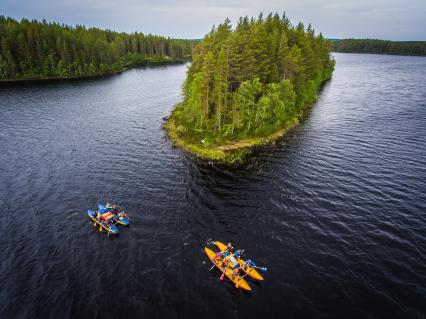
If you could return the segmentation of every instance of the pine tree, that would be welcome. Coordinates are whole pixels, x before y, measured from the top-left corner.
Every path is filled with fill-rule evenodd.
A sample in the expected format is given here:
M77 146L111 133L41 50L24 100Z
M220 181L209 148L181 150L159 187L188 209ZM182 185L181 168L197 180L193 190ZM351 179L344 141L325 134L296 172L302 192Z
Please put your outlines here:
M184 90L185 99L176 109L175 120L180 132L191 139L210 138L219 143L225 138L263 136L285 126L287 121L295 119L302 106L315 100L321 83L330 77L333 69L334 63L330 56L330 43L321 36L316 36L310 25L305 32L302 22L296 28L291 25L287 17L269 14L265 19L261 14L258 19L240 18L236 27L233 31L228 19L216 28L214 27L193 50L192 55L193 59L187 75Z
M285 79L289 76L289 69L288 62L289 64L288 57L289 55L288 40L287 36L285 32L282 32L280 37L278 50L277 57L277 61L278 67L281 77Z
M215 87L214 85L215 93L216 119L216 126L220 132L222 128L221 124L222 122L223 112L226 111L227 106L228 88L229 64L224 48L222 47L219 53L216 64L214 77Z
M0 16L0 53L2 57L2 78L15 79L93 75L110 72L122 69L130 64L145 61L151 58L166 61L165 57L172 55L177 59L183 59L188 57L195 42L191 40L174 39L150 35L146 36L138 33L128 34L102 30L94 28L87 29L83 26L77 26L73 27L51 23L23 19L19 22L13 19ZM146 46L141 46L141 39L146 42ZM152 56L158 53L162 56Z
M214 60L214 55L210 50L205 57L201 72L202 76L201 89L202 89L203 105L204 108L202 126L204 125L208 126L208 122L210 114L211 92L211 88L213 79L214 65L215 65Z

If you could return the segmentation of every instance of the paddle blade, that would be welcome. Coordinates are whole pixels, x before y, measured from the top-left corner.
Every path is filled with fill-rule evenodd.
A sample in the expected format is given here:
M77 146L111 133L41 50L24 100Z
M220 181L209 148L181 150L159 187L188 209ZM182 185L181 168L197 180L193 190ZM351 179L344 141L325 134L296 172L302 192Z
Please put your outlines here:
M208 239L207 242L207 244L216 245L216 242L210 239Z
M220 275L220 280L223 281L225 276L223 272L221 276Z
M102 232L102 226L100 226L99 231Z

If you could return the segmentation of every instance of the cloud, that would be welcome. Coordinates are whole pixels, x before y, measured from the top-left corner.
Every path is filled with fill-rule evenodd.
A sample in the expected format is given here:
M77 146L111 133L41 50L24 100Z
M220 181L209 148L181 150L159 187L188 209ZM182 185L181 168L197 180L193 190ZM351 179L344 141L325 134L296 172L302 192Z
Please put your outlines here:
M81 24L129 32L135 31L189 38L200 38L211 29L212 25L222 23L227 16L235 23L241 15L257 16L261 13L277 12L281 14L285 11L294 23L301 21L306 24L311 23L315 29L322 32L325 36L343 38L347 37L380 38L399 40L426 40L426 2L422 0L311 0L265 0L261 1L255 0L184 0L180 1L162 0L151 1L141 0L78 0L71 1L59 0L2 0L0 10L3 14L18 18L24 17L41 19L45 18L49 21L55 21L71 24Z

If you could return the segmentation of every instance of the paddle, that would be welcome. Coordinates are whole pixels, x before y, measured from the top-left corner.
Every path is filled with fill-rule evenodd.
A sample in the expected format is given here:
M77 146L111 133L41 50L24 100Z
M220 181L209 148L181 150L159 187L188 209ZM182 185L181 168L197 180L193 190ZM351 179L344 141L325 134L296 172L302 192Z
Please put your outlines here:
M221 277L220 275L220 280L223 281L225 276L225 273L222 273Z
M212 259L213 265L209 270L210 271L214 269L214 267L218 265L218 261L213 261Z
M216 245L216 242L211 240L212 239L208 239L207 241L207 245L208 244Z
M265 272L267 271L267 268L265 267L251 266L252 268L256 268L261 270Z
M241 257L244 253L245 249L241 249L243 250L240 250L240 256L236 259L241 259ZM237 252L233 253L233 254L235 258L235 253Z

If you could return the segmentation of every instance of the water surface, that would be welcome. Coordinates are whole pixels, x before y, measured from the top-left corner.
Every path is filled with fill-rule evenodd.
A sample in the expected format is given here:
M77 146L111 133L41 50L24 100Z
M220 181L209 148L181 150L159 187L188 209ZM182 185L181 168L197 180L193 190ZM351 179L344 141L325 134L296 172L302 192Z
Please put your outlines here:
M169 143L162 128L163 120L181 98L181 88L186 69L185 65L134 69L119 75L91 80L22 84L0 88L0 252L0 318L186 318L190 317L207 318L348 318L422 318L426 312L426 94L426 57L335 54L337 64L333 78L323 89L319 99L302 124L275 146L259 154L246 167L230 168L199 163L190 159ZM202 252L208 238L231 242L240 247L259 265L268 267L264 283L250 283L254 291L249 294L237 290L228 282L219 280L220 273L215 270L209 272L210 264ZM107 200L121 204L132 217L131 226L114 239L96 231L86 215L85 210Z

